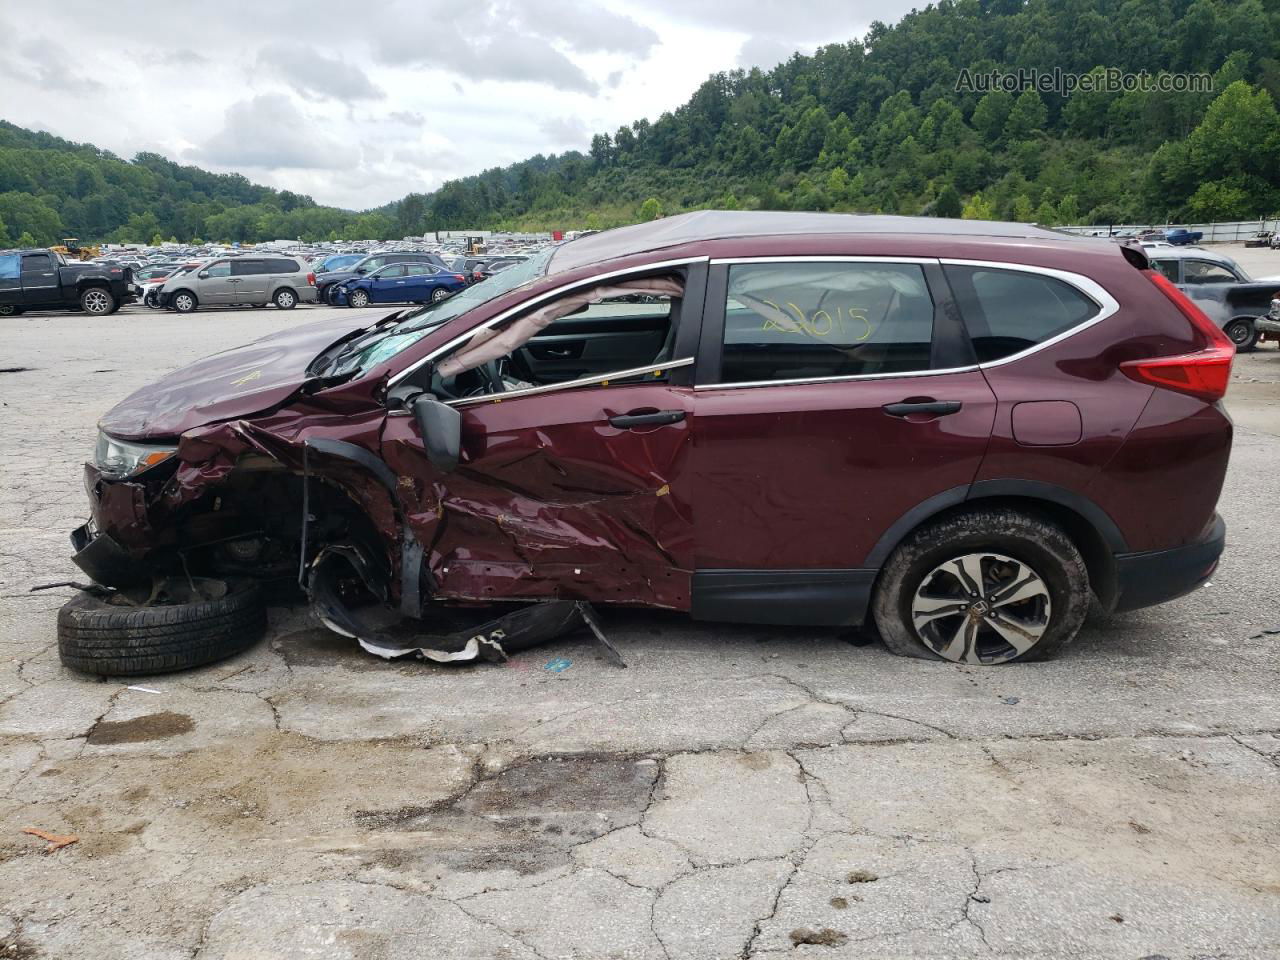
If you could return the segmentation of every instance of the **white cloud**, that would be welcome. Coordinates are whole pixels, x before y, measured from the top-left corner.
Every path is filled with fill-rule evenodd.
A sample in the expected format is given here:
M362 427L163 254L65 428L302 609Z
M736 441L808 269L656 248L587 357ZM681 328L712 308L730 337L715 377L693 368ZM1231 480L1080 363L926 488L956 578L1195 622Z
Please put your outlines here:
M349 103L354 101L384 99L385 93L371 82L366 74L358 67L316 51L304 49L292 43L274 43L260 49L257 59L258 67L273 72L288 82L300 94L311 99L329 98Z
M314 121L304 116L287 96L280 94L264 94L232 105L226 110L224 127L190 153L191 159L231 168L294 168L339 170L350 166L359 153L322 133Z

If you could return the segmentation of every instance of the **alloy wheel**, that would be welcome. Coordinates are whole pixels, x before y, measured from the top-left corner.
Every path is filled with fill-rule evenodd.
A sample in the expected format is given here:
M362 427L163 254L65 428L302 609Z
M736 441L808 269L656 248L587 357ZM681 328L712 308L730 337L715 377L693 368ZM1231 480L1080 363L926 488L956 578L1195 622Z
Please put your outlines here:
M104 314L110 311L113 304L110 296L103 291L94 289L87 292L84 297L83 304L86 311L92 314Z
M437 303L443 300L449 296L449 291L443 287L438 287L432 292L431 299L433 303Z
M911 599L910 618L917 635L933 652L950 661L977 664L1001 664L1025 653L1039 641L1050 625L1051 607L1049 589L1039 574L1024 562L996 553L976 552L949 559L926 574Z

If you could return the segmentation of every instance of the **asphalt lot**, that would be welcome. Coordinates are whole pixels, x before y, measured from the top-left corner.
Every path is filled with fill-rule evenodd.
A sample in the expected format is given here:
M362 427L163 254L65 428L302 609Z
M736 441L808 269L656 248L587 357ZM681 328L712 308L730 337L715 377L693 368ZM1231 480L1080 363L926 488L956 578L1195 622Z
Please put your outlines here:
M110 958L542 958L923 957L1252 958L1280 955L1280 634L1280 578L1275 537L1280 499L1280 353L1273 344L1238 359L1228 403L1238 428L1222 509L1229 551L1209 588L1163 607L1089 623L1079 641L1053 662L988 669L899 659L824 630L706 625L668 614L608 611L605 625L631 666L620 671L583 639L528 652L503 665L461 669L382 662L309 622L305 609L272 608L270 637L245 655L192 673L103 683L62 670L56 656L54 613L71 591L29 594L31 585L74 578L66 535L86 513L79 466L92 449L96 417L134 388L191 359L332 311L305 308L173 315L132 308L110 318L60 314L5 319L0 399L0 957ZM79 836L77 843L48 854L26 827ZM1280 253L1248 250L1240 259L1255 272L1280 272Z

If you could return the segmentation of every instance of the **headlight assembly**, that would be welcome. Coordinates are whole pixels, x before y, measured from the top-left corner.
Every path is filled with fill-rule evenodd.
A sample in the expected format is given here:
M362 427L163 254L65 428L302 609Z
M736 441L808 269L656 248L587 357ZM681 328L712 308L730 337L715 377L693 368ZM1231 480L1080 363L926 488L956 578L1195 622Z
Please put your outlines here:
M176 447L167 445L140 444L123 441L110 436L100 430L95 450L94 463L104 476L113 479L121 479L138 473L163 461L176 453Z

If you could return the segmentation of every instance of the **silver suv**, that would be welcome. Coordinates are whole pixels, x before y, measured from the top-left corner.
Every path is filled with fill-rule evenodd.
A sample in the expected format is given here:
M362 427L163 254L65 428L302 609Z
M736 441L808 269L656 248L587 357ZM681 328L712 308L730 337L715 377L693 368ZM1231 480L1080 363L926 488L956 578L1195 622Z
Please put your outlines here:
M189 313L203 306L247 306L262 307L271 302L281 309L292 309L299 301L312 302L316 300L315 276L299 258L277 255L263 255L216 259L203 265L198 270L186 272L167 281L158 292L158 302L181 313Z

